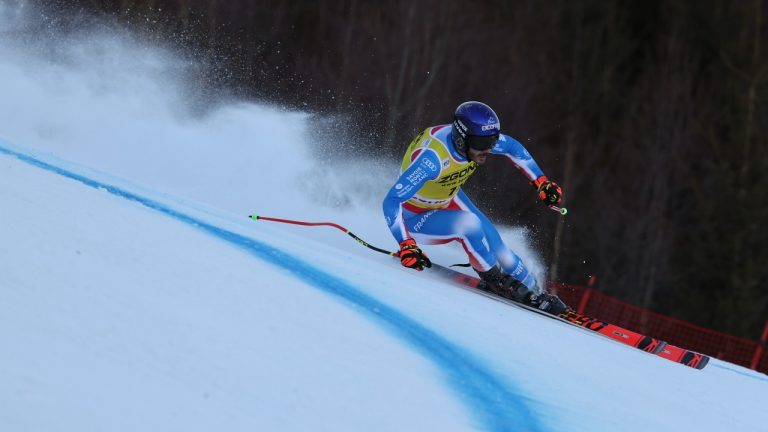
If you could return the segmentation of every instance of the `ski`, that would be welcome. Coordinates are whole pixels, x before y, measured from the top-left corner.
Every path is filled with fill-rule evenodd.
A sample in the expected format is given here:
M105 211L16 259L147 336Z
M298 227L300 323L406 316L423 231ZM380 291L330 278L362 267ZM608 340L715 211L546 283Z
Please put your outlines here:
M451 281L457 286L486 296L495 300L529 310L538 314L595 332L611 339L677 363L697 369L703 369L707 364L709 360L708 356L674 346L655 338L640 334L577 312L569 309L557 316L545 312L485 291L479 288L480 279L437 264L433 263L430 272ZM254 220L260 220L307 226L330 226L344 232L364 246L373 250L397 258L398 253L372 246L342 226L331 222L306 222L293 220L273 218L253 214L248 217ZM555 209L564 214L564 209Z
M707 365L709 360L708 356L672 345L658 339L625 329L621 327L569 309L558 315L553 315L535 308L505 298L479 288L480 279L440 265L433 263L430 272L450 281L456 285L504 303L520 307L547 317L589 330L621 343L674 362L696 369L702 369Z

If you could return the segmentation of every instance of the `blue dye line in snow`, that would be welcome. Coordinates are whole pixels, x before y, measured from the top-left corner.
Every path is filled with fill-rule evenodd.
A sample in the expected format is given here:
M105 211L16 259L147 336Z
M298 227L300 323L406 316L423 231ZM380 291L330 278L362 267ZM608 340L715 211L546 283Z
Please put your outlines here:
M450 386L486 430L497 431L535 431L543 429L522 400L524 396L469 353L401 312L356 289L345 281L287 253L257 240L218 227L173 209L161 203L141 196L121 188L95 180L53 165L31 156L0 145L0 152L15 157L24 162L82 183L93 188L106 190L112 194L141 204L226 241L264 260L287 270L303 281L354 306L360 312L382 325L385 329L399 337L428 358L444 373ZM0 140L0 143L11 144Z
M714 362L710 362L708 366L712 366L738 374L751 379L768 382L768 375L762 374L761 372L757 372L753 370L747 371L742 371L728 365L719 364Z

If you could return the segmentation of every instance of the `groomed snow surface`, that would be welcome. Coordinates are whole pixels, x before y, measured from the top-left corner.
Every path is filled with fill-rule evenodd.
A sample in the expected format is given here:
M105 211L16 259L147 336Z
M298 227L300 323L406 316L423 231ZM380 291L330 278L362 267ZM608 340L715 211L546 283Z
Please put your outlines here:
M714 359L700 372L624 346L591 333L453 287L432 276L404 269L394 260L364 248L339 231L250 221L247 214L339 222L375 245L395 249L380 212L380 201L396 175L397 165L360 154L329 156L336 144L318 137L313 116L245 103L221 103L202 112L188 110L189 83L175 73L185 62L170 53L145 46L124 31L84 28L84 33L33 38L25 29L36 14L22 3L0 3L0 24L11 30L0 34L0 276L0 431L461 431L480 430L503 431L768 431L768 376ZM520 229L504 228L505 239L540 272L545 268ZM442 246L426 249L435 260L448 264L465 260L459 247Z

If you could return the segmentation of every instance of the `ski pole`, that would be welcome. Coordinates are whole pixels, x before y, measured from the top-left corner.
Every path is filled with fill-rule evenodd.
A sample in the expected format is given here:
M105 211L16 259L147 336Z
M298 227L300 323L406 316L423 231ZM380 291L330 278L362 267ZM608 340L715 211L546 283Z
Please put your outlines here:
M309 222L274 218L261 216L253 214L248 217L255 221L262 220L274 222L304 226L329 226L343 231L359 243L368 248L381 253L396 257L400 254L396 252L391 252L371 245L344 227L331 222Z
M562 215L566 215L568 212L567 208L555 206L556 205L548 205L547 207L550 209L559 213Z

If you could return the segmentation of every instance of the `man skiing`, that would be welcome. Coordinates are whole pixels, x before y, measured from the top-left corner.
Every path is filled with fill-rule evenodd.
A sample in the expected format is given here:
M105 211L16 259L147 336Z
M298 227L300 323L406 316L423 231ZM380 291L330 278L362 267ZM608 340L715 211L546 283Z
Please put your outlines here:
M503 155L525 174L537 189L540 199L550 206L562 201L562 190L558 185L548 179L522 144L508 135L500 134L500 123L497 115L489 106L481 102L471 101L460 104L454 113L454 123L427 128L411 142L402 161L401 174L385 198L383 204L384 215L391 232L400 245L400 259L403 266L419 270L432 266L429 258L418 246L416 240L424 244L437 244L459 241L465 249L471 264L484 283L482 288L556 315L565 310L566 306L555 296L542 291L533 275L518 256L505 245L498 232L486 216L473 204L460 187L480 165L484 164L489 154Z

